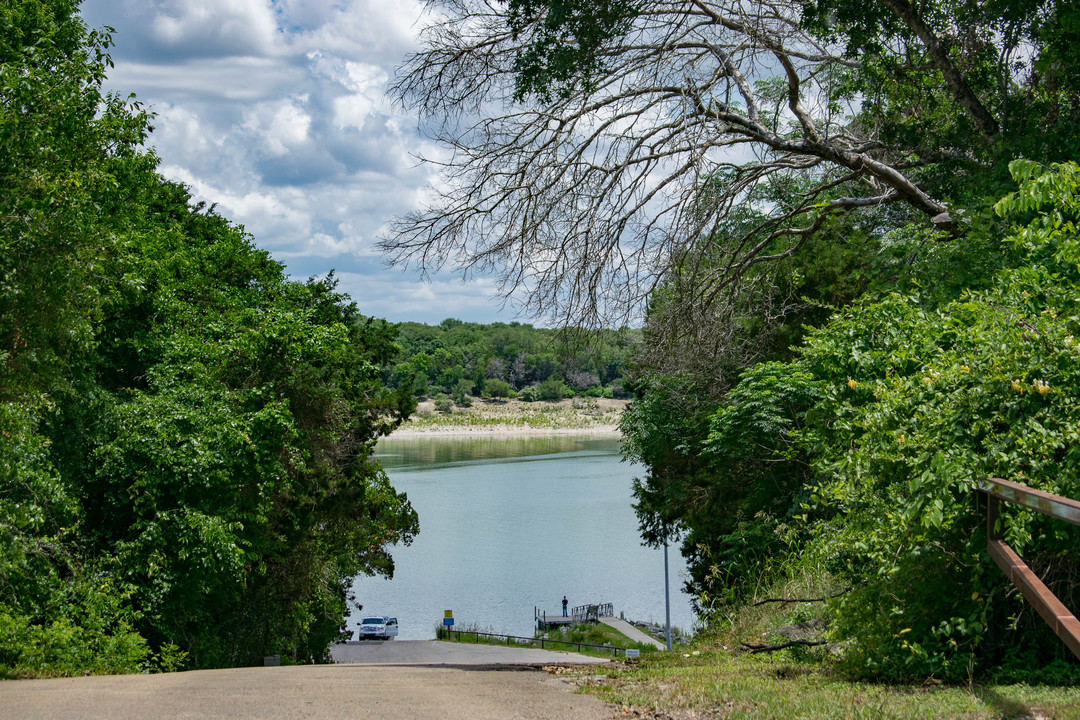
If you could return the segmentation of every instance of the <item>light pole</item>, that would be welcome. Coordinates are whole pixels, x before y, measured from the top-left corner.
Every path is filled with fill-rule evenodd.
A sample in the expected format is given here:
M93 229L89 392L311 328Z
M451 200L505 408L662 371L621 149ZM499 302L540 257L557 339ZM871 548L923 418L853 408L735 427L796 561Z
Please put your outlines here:
M666 646L667 650L671 651L671 633L670 610L669 576L668 559L668 539L666 527L665 526L664 537L664 574L665 596L666 634Z

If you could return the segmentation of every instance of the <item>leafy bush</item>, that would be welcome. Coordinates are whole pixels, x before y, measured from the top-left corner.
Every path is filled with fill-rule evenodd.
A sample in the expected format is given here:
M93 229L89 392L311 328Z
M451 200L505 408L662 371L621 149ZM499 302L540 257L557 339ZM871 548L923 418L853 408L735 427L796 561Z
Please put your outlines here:
M999 246L1012 265L998 268L993 282L955 297L893 294L837 312L822 328L811 331L792 362L763 364L746 371L709 419L707 440L701 441L701 410L687 403L694 393L675 376L644 378L648 391L622 419L627 453L665 471L634 487L645 540L656 540L671 526L683 531L695 582L715 577L714 599L736 601L781 561L823 569L852 590L831 603L832 632L845 649L842 665L854 675L890 679L935 676L957 681L986 671L1034 680L1041 665L1056 662L1077 672L1077 664L986 557L985 505L974 488L978 479L996 476L1080 499L1080 257L1080 169L1072 164L1044 168L1024 161L1011 165L1020 188L995 206L999 215L1018 224L1004 241L1001 227L984 221L966 242L981 249ZM1080 607L1080 531L1015 507L1005 512L1005 536L1069 607Z
M504 398L511 397L513 392L509 384L502 380L496 379L488 379L485 383L485 395L495 398Z
M815 551L828 558L834 570L860 586L836 603L837 635L854 640L846 662L855 672L887 677L933 674L959 680L973 669L994 667L1019 647L1040 648L1039 657L1050 660L1062 650L985 557L984 509L973 489L979 478L1001 477L1070 497L1080 497L1080 407L1080 256L1075 223L1080 216L1080 174L1074 164L1046 169L1027 163L1012 164L1021 189L996 205L998 213L1027 221L1006 242L1022 245L1028 261L1017 269L1002 271L993 289L967 295L935 311L922 310L916 298L896 296L837 315L825 328L810 335L799 364L817 379L823 398L811 412L811 421L826 440L815 464L822 478L812 501L825 518L817 525ZM1080 600L1075 529L1025 511L1009 510L1005 521L1006 539L1029 560L1067 604Z
M453 397L454 403L461 407L470 407L472 403L471 395L473 391L473 382L467 379L463 379L458 381L454 388Z
M536 394L538 399L548 401L557 401L568 398L573 397L574 393L561 379L553 377L539 383L536 387Z

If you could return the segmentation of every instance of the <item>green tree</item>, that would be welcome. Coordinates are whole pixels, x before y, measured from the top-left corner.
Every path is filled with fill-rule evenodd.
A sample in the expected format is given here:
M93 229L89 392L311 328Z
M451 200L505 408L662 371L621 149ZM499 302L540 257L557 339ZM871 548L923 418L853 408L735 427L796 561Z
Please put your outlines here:
M718 474L704 476L702 487L685 494L672 484L655 484L644 497L667 490L675 496L658 500L652 519L666 512L721 550L717 559L745 560L745 554L724 554L724 545L737 540L776 559L793 550L816 559L854 588L830 607L833 631L846 647L843 663L854 674L894 679L930 675L961 680L974 670L1030 678L1031 669L1052 661L1067 664L1065 650L986 560L984 510L976 503L975 481L988 476L1004 477L1072 497L1080 495L1075 468L1080 459L1073 448L1080 389L1075 338L1080 297L1080 241L1075 231L1080 215L1080 168L1073 164L1047 167L1020 160L1011 166L1021 188L997 204L997 212L1018 224L1007 240L1017 253L1015 266L1001 269L990 286L937 304L896 293L837 313L821 328L811 332L792 363L761 365L746 373L713 417L705 450L692 456L713 463ZM1078 533L1024 512L1011 512L1006 535L1066 602L1075 604L1080 593L1072 554ZM795 544L772 548L727 531L749 508L796 526ZM696 516L688 497L715 499L717 505ZM721 565L726 583L739 583L740 576Z
M332 641L342 636L350 583L356 574L392 574L389 545L410 541L418 529L416 513L370 458L375 440L401 422L415 406L407 390L389 391L380 380L397 350L392 327L364 317L328 280L295 283L235 225L194 202L186 189L157 176L155 156L141 149L149 121L137 106L99 92L107 65L108 36L85 30L73 2L24 0L0 5L0 204L0 493L0 676L73 674L249 664L272 652L321 661Z
M496 379L489 379L485 385L485 394L491 397L500 399L510 397L512 393L512 389L510 388L509 384L504 381Z
M75 12L77 3L63 0L28 0L0 5L0 270L0 397L10 397L21 389L16 385L31 382L40 390L58 381L53 370L64 367L72 354L91 340L90 322L97 304L93 277L111 242L96 223L95 202L111 190L117 165L133 154L146 135L149 117L136 105L103 93L101 86L109 61L106 53L111 41L107 34L88 31Z

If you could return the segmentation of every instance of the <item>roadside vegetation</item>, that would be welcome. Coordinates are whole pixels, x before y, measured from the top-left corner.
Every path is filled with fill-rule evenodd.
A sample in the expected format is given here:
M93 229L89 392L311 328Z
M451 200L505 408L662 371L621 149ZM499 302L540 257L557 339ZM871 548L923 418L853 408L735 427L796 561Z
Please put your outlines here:
M817 665L792 657L735 655L717 646L698 644L680 654L656 653L604 667L578 671L577 683L587 692L622 709L622 716L674 720L709 718L740 720L791 720L796 717L817 720L926 720L1072 720L1080 703L1080 689L1012 684L944 685L934 682L905 685L851 682Z
M581 689L619 707L624 717L643 717L661 720L704 718L751 720L789 720L793 718L831 720L1073 720L1080 705L1080 687L1069 685L1069 661L1063 652L1058 661L1039 668L1043 684L1031 683L1029 673L1019 681L1007 666L994 673L978 672L972 664L966 677L950 683L931 676L914 682L887 683L853 680L843 663L844 646L828 640L826 602L771 602L780 599L816 599L841 594L846 589L828 580L827 573L807 573L769 585L760 582L748 602L715 617L707 630L700 631L688 645L602 666L568 672Z
M596 657L613 657L613 649L624 649L638 650L642 654L657 652L657 648L651 644L636 642L611 627L597 623L587 623L536 633L533 638L509 637L474 625L460 628L451 628L449 632L443 625L436 626L436 639L442 641L515 647L530 647L548 650L573 652Z

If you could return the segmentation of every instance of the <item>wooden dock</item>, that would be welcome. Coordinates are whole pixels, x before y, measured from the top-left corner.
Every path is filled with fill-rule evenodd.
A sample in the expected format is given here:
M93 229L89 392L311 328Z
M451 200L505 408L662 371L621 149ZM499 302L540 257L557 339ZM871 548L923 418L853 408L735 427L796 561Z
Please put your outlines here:
M603 604L591 604L574 607L569 615L565 616L560 612L551 614L534 607L534 617L538 630L546 630L591 622L597 622L604 617L614 617L613 606L610 602Z

